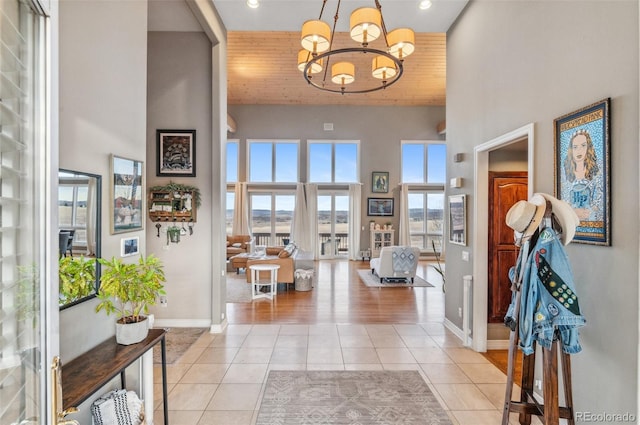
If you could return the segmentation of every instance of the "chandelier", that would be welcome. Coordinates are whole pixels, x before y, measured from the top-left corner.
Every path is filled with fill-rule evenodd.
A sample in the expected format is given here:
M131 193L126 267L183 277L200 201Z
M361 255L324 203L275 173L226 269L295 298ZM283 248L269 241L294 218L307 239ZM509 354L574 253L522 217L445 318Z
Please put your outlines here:
M301 44L303 48L298 54L298 69L303 72L305 80L311 85L322 90L339 93L366 93L383 89L395 83L403 75L403 60L415 50L415 36L413 30L406 28L399 28L387 33L379 0L374 0L375 7L364 7L354 10L350 17L350 38L360 46L333 49L336 28L339 16L340 0L338 0L332 29L322 18L327 0L323 0L319 19L304 22L301 33ZM356 67L352 61L361 61L356 57L363 54L371 58L371 78L366 82L350 90L349 85L356 81ZM373 48L369 44L381 37L385 44L383 49ZM357 79L368 78L362 75L360 70ZM313 75L322 73L322 79Z

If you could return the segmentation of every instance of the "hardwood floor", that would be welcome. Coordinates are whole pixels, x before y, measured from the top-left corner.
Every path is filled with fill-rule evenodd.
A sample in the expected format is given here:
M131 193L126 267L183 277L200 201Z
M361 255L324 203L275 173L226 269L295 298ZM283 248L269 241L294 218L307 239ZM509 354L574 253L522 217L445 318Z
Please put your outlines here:
M356 272L360 269L368 269L368 261L325 260L316 262L313 291L304 292L279 288L278 295L272 300L259 300L249 303L227 303L227 315L229 324L310 324L333 323L345 324L410 323L441 322L444 320L444 296L440 277L426 260L419 263L417 274L436 286L432 287L373 288L365 287Z

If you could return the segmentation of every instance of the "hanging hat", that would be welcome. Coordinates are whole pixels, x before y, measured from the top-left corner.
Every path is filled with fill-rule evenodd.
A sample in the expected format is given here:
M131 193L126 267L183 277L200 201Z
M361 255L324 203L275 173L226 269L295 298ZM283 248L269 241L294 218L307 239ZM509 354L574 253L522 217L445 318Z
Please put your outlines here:
M551 195L544 193L536 193L534 196L538 195L551 202L551 209L559 224L562 228L562 232L560 238L564 245L568 245L574 237L576 228L579 225L580 221L574 210L566 201L558 199Z
M540 224L543 218L546 208L546 199L539 194L535 194L529 201L522 200L515 203L508 211L506 217L506 224L523 238L529 237L533 234Z

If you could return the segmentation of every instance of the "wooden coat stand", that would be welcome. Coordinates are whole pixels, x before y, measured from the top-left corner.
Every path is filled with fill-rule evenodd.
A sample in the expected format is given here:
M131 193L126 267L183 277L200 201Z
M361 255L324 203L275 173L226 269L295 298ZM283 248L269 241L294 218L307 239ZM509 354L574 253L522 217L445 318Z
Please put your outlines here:
M518 351L518 325L521 297L521 289L519 281L516 291L514 312L515 326L510 333L510 342L508 356L508 371L502 425L509 425L509 416L511 412L519 412L519 423L523 425L531 425L531 415L539 416L545 425L558 425L560 418L567 419L569 425L575 425L572 397L572 388L570 355L563 352L559 346L560 334L556 332L551 349L542 348L543 362L543 390L544 406L533 397L535 358L536 345L534 340L533 347L534 353L523 358L520 401L512 401L513 383L516 355ZM560 350L564 392L565 406L559 406L558 387L558 350ZM546 226L552 226L551 205L547 202L543 224L538 231L542 230ZM528 243L520 249L529 249Z

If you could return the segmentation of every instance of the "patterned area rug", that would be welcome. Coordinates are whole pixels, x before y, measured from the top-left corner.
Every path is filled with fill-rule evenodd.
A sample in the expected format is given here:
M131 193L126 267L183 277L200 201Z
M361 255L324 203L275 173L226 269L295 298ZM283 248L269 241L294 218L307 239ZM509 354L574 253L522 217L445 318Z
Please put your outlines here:
M359 275L364 284L369 287L433 287L433 285L417 275L414 279L414 283L408 282L401 280L396 281L394 280L384 280L381 284L379 277L376 275L371 273L371 269L358 270Z
M251 293L251 285L246 282L246 277L244 273L238 275L234 272L228 272L226 284L227 288L226 294L227 294L226 302L231 303L241 303L252 302Z
M257 419L256 425L317 425L321 424L346 425L421 425L452 424L448 416L417 371L270 371Z
M166 328L167 332L165 336L166 344L166 363L171 364L175 363L189 348L208 328ZM156 344L153 349L154 363L161 364L161 344Z

